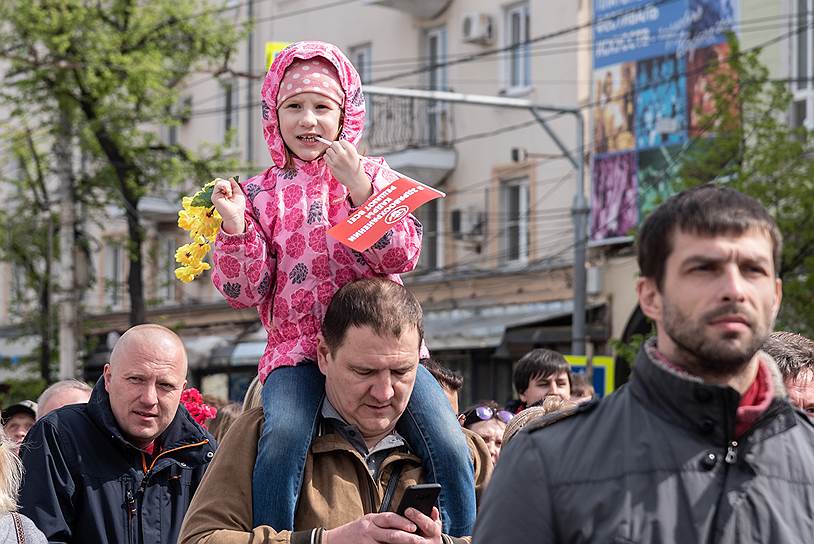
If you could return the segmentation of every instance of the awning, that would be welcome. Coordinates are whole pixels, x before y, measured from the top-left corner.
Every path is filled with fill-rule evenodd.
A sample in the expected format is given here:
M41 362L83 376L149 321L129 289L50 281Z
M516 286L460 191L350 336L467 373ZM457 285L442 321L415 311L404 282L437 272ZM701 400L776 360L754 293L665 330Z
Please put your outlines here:
M230 342L222 345L212 351L208 363L211 366L257 366L260 358L264 352L267 341L267 333L265 329L258 324L258 327L252 332L235 341Z
M438 350L484 348L494 348L501 344L505 330L509 328L572 314L572 300L568 300L525 304L501 305L495 306L426 312L424 318L425 341L430 351Z

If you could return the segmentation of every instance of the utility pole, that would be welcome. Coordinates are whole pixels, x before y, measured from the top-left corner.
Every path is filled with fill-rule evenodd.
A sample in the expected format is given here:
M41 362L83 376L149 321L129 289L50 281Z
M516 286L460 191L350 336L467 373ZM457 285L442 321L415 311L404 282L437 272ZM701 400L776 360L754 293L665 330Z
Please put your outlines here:
M61 103L59 115L57 136L54 146L59 184L60 219L59 232L59 262L60 266L59 281L60 294L59 299L59 379L76 378L77 346L77 307L74 253L75 219L72 123L65 107Z
M574 254L572 337L571 355L585 355L586 287L586 247L588 218L590 210L586 201L584 191L585 183L584 154L584 120L581 111L577 108L566 108L536 104L526 99L457 93L452 92L394 88L363 85L363 92L372 95L393 96L424 99L433 101L526 110L530 112L576 170L577 174L575 195L571 211L574 231ZM539 112L547 112L572 115L576 122L576 155L566 147Z

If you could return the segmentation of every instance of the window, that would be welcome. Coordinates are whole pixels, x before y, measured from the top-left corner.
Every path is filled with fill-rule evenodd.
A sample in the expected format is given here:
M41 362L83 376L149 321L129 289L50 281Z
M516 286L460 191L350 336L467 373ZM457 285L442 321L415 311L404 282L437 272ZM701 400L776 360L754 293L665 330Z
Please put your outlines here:
M530 37L530 14L528 2L524 2L507 8L506 13L506 23L505 27L506 46L511 47L508 52L507 63L507 76L508 90L516 90L528 88L531 84L530 71L530 58L528 41Z
M370 82L372 78L372 48L370 43L361 45L354 46L349 49L350 59L360 76L362 84L366 84ZM372 105L370 97L365 94L365 104L366 110L365 125L367 130L372 120Z
M26 282L27 274L24 266L16 262L11 262L9 265L12 271L11 278L11 296L12 306L18 305L22 306L26 298Z
M235 138L237 134L236 129L237 129L239 113L238 106L238 86L236 81L221 82L223 93L223 110L224 114L223 121L223 130L224 140L230 133L234 129ZM234 145L238 144L235 140Z
M189 121L192 107L192 97L188 96L181 99L174 105L169 108L168 113L169 117L176 122L165 125L163 133L164 139L167 145L177 145L179 142L179 124L185 124Z
M422 248L417 270L425 272L436 270L442 265L442 253L440 225L440 199L435 199L423 205L417 211L418 217L423 227Z
M793 62L793 81L792 86L794 101L791 114L793 126L797 127L804 126L810 130L814 129L814 83L811 78L814 74L812 68L814 41L814 0L796 0L796 12L795 23L798 31L794 33Z
M124 259L122 247L114 243L109 243L106 248L105 267L105 286L107 303L112 307L119 306L123 301L123 281Z
M159 250L159 270L157 275L158 281L157 290L161 305L171 304L176 301L176 289L177 281L175 275L176 262L175 261L175 253L178 245L174 236L168 235L164 235L158 238Z
M178 144L178 125L169 125L167 132L167 145L173 146Z
M425 55L427 60L428 72L427 89L432 90L447 90L447 72L445 64L447 60L447 35L446 28L440 27L426 31L425 40ZM443 134L445 107L443 102L427 101L427 144L433 145L443 142Z
M503 229L503 246L501 250L501 255L506 263L524 263L528 258L528 221L529 213L528 190L528 177L523 177L503 181L501 189L501 207L502 215L500 224Z
M360 76L360 78L363 84L369 83L372 77L371 56L371 45L369 44L354 46L349 49L350 55L350 59Z

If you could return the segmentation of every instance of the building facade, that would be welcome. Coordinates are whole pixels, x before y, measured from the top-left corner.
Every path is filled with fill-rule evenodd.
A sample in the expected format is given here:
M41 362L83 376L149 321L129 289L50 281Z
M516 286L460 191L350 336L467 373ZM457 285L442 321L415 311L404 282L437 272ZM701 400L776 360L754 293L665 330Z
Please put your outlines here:
M597 13L635 8L639 0L360 0L338 4L321 0L233 1L222 14L226 22L255 21L233 60L233 75L190 77L179 110L184 112L180 126L160 129L163 139L195 147L232 137L232 152L243 166L238 173L243 179L266 168L270 161L261 132L259 100L261 82L270 55L283 44L304 39L334 42L350 56L367 86L447 91L471 95L524 99L541 106L581 110L587 131L581 149L573 116L542 113L543 124L528 111L367 93L368 120L362 153L384 156L392 167L447 193L416 211L425 229L420 267L403 278L425 307L427 344L435 358L465 374L462 405L490 397L502 402L512 397L511 364L531 348L547 347L569 354L572 338L574 236L572 206L581 181L567 155L585 161L584 195L596 209L597 163L616 152L607 145L635 146L636 130L627 143L622 130L611 145L596 136L607 63L596 62ZM239 399L253 374L266 339L254 310L231 310L211 285L207 274L188 285L174 278L174 252L184 239L176 224L180 193L167 191L142 201L148 239L145 277L150 319L178 329L190 351L192 380L206 392ZM812 47L811 0L665 0L691 9L708 4L734 7L734 26L745 48L758 45L804 25L805 30L765 46L763 57L777 77L797 78L792 121L814 127L814 88L811 83ZM611 355L610 339L625 339L648 327L636 307L633 287L637 268L628 231L600 235L594 222L588 252L586 342L588 355ZM86 379L98 377L112 342L128 325L126 226L119 211L110 208L105 219L86 223L94 241L89 266L97 280L83 295L84 335L91 340L82 368ZM0 331L13 331L11 265L2 262L3 282L0 291ZM611 370L619 383L627 369L620 360ZM669 134L677 126L663 120L659 134ZM190 180L186 192L208 180ZM627 123L624 103L617 118ZM629 77L619 69L610 79Z

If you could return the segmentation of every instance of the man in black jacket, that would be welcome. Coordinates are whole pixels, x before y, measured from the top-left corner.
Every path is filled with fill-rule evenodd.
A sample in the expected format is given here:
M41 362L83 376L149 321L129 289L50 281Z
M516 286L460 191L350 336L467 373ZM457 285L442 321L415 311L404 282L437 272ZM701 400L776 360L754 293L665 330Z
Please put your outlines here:
M171 331L158 325L141 325L129 329L116 343L110 359L87 404L66 406L48 414L31 429L20 451L26 472L21 492L22 511L44 532L50 542L107 544L176 543L185 512L216 447L214 440L179 404L181 393L186 385L187 357L182 341Z
M475 544L542 542L558 543L597 542L814 543L814 516L810 505L814 490L814 424L789 403L777 365L759 349L772 329L782 296L779 269L782 242L776 224L760 203L734 190L704 186L675 195L651 214L642 226L637 244L641 275L636 284L640 308L656 324L656 337L646 342L637 358L630 383L609 397L574 408L571 415L555 414L528 425L504 450L478 516L474 537Z

